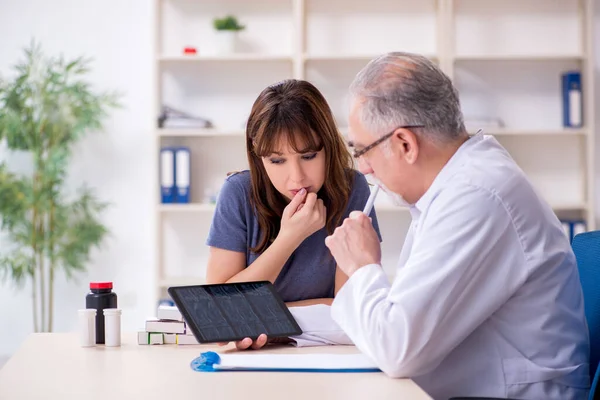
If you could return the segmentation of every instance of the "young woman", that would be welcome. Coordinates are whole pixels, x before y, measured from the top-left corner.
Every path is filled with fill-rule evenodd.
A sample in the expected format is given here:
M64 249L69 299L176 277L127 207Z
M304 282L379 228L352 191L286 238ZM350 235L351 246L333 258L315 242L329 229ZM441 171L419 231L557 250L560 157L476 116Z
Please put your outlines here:
M264 88L253 105L246 129L246 141L249 170L228 175L220 192L207 241L210 251L207 272L207 283L216 283L270 280L288 305L331 304L332 299L348 278L338 269L332 256L324 243L326 236L334 231L353 210L362 210L371 191L364 176L352 168L352 159L336 127L332 113L322 94L309 82L298 80L286 80ZM370 216L379 235L375 211Z

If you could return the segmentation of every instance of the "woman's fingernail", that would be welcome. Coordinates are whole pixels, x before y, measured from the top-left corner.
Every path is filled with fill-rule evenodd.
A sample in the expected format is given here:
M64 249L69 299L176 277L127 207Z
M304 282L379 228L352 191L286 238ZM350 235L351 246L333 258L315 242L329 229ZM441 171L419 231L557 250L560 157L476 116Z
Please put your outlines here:
M300 195L304 195L306 193L306 189L304 188L303 188L298 192Z

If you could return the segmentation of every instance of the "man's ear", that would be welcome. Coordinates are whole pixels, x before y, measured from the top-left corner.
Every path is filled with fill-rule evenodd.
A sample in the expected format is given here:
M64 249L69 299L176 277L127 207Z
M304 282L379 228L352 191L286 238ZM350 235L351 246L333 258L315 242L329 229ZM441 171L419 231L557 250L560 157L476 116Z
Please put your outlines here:
M395 131L394 136L396 140L402 156L408 164L414 164L418 158L419 150L419 142L417 136L409 129L404 128L400 128Z

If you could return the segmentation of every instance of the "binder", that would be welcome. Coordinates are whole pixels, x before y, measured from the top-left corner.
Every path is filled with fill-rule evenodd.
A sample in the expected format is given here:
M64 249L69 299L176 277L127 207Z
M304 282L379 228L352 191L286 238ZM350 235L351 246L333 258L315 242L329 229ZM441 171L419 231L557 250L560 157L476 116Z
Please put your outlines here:
M190 160L190 149L187 147L180 147L175 150L175 172L176 202L179 203L189 203L190 199L190 175L191 171Z
M581 79L581 73L577 71L569 71L562 74L562 88L563 110L563 123L564 127L573 128L578 128L583 126L583 105Z
M564 231L570 242L572 242L573 238L577 235L583 233L587 231L587 225L585 220L560 220Z
M581 233L583 233L587 231L587 229L586 225L584 221L575 221L573 224L573 237Z
M210 351L203 353L191 362L191 368L196 371L203 372L236 371L271 371L294 372L377 372L381 371L373 362L363 354L282 354L220 354Z
M175 153L173 148L169 147L163 147L160 151L160 178L159 176L161 191L161 203L175 203Z

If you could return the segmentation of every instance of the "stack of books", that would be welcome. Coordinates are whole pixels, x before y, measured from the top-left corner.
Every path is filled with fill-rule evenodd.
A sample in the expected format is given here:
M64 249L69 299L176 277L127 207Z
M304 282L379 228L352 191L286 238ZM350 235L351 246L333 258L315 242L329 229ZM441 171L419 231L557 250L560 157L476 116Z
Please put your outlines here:
M171 344L178 345L199 344L196 339L188 328L179 310L175 306L159 305L156 318L150 318L145 321L145 330L138 332L138 345L156 345Z

